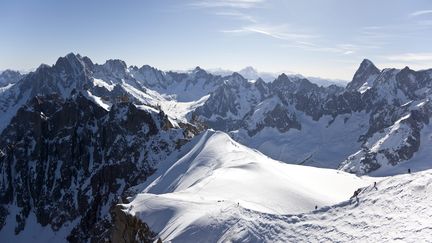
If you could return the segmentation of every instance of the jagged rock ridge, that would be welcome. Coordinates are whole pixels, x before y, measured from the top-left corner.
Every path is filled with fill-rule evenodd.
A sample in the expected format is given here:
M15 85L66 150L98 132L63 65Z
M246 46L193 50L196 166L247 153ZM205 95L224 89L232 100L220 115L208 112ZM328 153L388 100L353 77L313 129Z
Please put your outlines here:
M67 236L68 240L75 242L90 239L98 241L109 236L110 220L109 209L124 196L126 189L143 181L154 172L158 162L163 160L173 152L182 140L187 139L191 131L186 128L174 126L162 111L157 113L149 109L141 109L129 102L116 103L108 111L93 102L80 92L73 91L71 98L65 99L57 94L33 97L24 107L20 108L8 127L3 131L0 141L0 162L1 188L0 199L2 203L1 226L8 219L16 219L14 230L16 234L27 229L26 222L30 214L34 215L40 225L51 227L54 232L66 226L72 229ZM9 208L17 208L17 215L10 215ZM9 220L7 224L14 224Z

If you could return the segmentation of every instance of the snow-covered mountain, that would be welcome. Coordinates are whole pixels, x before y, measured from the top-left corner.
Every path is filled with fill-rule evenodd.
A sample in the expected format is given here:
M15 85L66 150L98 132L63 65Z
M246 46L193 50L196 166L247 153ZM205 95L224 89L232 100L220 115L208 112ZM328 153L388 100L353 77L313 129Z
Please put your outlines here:
M241 75L246 79L251 80L256 80L260 78L264 80L266 82L272 82L277 76L277 74L269 72L260 72L252 66L248 66L244 68L237 71L230 70L218 68L214 69L208 69L208 73L209 72L215 75L226 76L228 76L234 73L237 73Z
M254 68L250 66L248 66L238 71L238 73L248 80L255 80L260 79L260 78L266 82L271 82L278 76L274 73L268 72L260 72Z
M193 116L197 116L204 120L210 126L216 129L225 130L231 130L241 126L241 119L255 106L268 95L268 88L266 83L261 79L256 80L254 83L247 80L238 73L233 73L233 75L225 79L222 84L215 91L211 93L209 97L202 106L196 108L193 112Z
M221 81L221 76L213 75L198 67L193 70L186 73L171 72L163 72L147 65L140 68L132 67L130 69L131 76L138 80L143 87L149 88L158 92L168 98L172 98L181 102L189 102L197 100L207 95L211 92L214 91Z
M431 209L429 202L432 194L432 170L380 179L375 186L373 182L360 189L357 199L347 197L342 201L334 205L321 207L304 213L280 214L272 212L264 212L246 207L241 202L238 206L235 201L223 200L218 201L218 197L210 198L206 201L201 198L185 197L190 192L178 193L154 194L146 193L140 194L130 203L122 206L122 212L129 215L134 215L142 220L147 220L154 228L162 229L159 234L153 237L168 241L177 242L203 241L210 242L319 242L323 241L336 242L379 242L383 241L422 242L429 242L432 231L430 227ZM248 175L241 172L254 169L245 166L238 169L237 173L243 176ZM261 206L269 204L264 191ZM348 175L344 180L346 186L351 181ZM229 190L230 185L222 189ZM322 173L320 179L326 177ZM203 189L209 189L204 184ZM129 237L135 236L132 232Z
M7 70L0 72L0 91L2 87L5 87L11 85L15 83L24 77L26 75L24 75L17 71L10 70Z
M352 175L387 176L404 173L409 169L416 171L431 169L432 128L430 121L432 114L432 70L390 69L379 70L370 60L364 60L346 88L336 85L320 86L299 75L281 75L268 82L260 78L249 78L256 70L250 68L225 75L216 75L200 68L185 72L162 71L147 65L141 67L129 66L122 60L113 59L101 64L93 63L90 58L72 53L58 59L53 66L44 65L25 75L10 71L1 74L6 84L0 88L0 240L44 242L73 241L113 241L169 239L187 241L201 237L210 241L302 241L308 232L308 225L320 229L316 232L340 226L329 223L340 217L349 217L356 223L364 213L345 202L356 188L370 185L374 179ZM364 189L365 207L370 207L378 195ZM330 234L329 240L352 236L353 229L344 224L343 235ZM392 187L398 183L390 178L388 184L378 184L392 199ZM317 219L329 216L328 220L321 224ZM299 233L297 238L289 237L294 231ZM316 204L321 210L312 212ZM311 234L312 239L321 237ZM409 179L401 176L402 181Z
M108 111L88 98L86 93L74 92L70 98L65 99L56 94L34 97L21 108L3 132L0 141L0 199L1 203L0 218L1 222L0 239L12 239L16 233L16 240L24 242L34 239L40 242L53 241L66 241L81 242L88 239L99 241L109 236L110 209L119 199L127 188L142 182L153 173L157 164L168 156L196 132L187 126L174 125L163 112L149 107L135 105L128 102L115 103Z
M427 202L431 199L432 185L432 170L412 174L379 178L361 177L335 170L285 164L271 159L256 151L234 142L228 135L221 132L208 131L192 141L193 146L177 156L180 158L174 163L161 164L161 168L143 184L139 186L142 191L129 202L118 206L117 213L138 219L155 232L147 235L149 240L159 239L169 242L187 242L194 241L217 242L308 242L312 241L361 242L392 241L417 242L428 241L432 232L430 228L431 207ZM122 222L116 221L116 238L131 239L145 236L134 230L124 230ZM352 196L353 192L358 190L357 198Z
M126 189L143 181L154 171L157 164L199 132L197 127L184 121L176 120L160 109L159 102L166 101L162 96L142 87L140 81L133 78L123 62L119 60L109 60L104 65L93 64L90 59L73 54L61 58L52 66L43 65L14 84L7 87L0 94L1 129L0 146L0 239L21 241L52 242L64 241L81 242L87 240L100 241L109 237L111 217L110 210L124 195Z
M135 67L127 67L122 60L109 60L102 64L94 64L89 58L71 53L59 59L53 66L41 65L35 72L31 72L14 85L10 85L0 89L0 132L4 129L19 108L34 96L56 93L65 98L70 97L72 90L84 90L88 97L107 109L113 104L121 100L128 100L139 105L148 105L154 107L162 107L170 117L184 121L186 113L203 102L211 91L215 90L218 85L223 83L220 76L214 76L199 68L189 73L164 73L148 66L144 66L139 69Z
M249 80L256 80L260 78L266 82L272 82L282 73L268 72L261 72L251 66L248 66L236 72L245 78ZM317 77L312 77L308 76L306 77L300 74L296 74L292 72L283 72L288 76L294 78L305 78L318 85L321 86L327 87L331 85L344 86L348 83L344 80L334 79L328 79ZM224 70L222 69L210 69L209 72L218 75L224 76L228 76L237 71Z
M172 163L161 163L158 170L149 180L138 187L145 188L129 203L118 207L125 213L137 217L147 224L164 241L184 242L193 240L210 242L223 241L230 241L235 235L223 235L233 226L239 213L280 215L295 214L313 211L316 206L323 207L332 205L348 199L357 188L366 186L371 183L370 179L362 178L340 171L287 164L273 160L255 150L246 147L234 141L225 133L209 130L193 140L176 162Z
M432 70L415 71L408 68L379 70L368 60L364 60L355 74L353 80L345 89L337 86L320 87L306 79L281 75L271 83L260 82L262 92L260 96L255 95L256 91L246 82L239 82L243 89L223 86L213 93L205 103L193 112L194 116L211 127L229 132L237 141L259 150L272 158L292 163L331 168L339 168L353 173L364 174L379 170L382 174L390 167L410 162L415 162L416 151L421 158L420 151L431 144L429 122L431 116ZM246 97L259 97L250 102Z

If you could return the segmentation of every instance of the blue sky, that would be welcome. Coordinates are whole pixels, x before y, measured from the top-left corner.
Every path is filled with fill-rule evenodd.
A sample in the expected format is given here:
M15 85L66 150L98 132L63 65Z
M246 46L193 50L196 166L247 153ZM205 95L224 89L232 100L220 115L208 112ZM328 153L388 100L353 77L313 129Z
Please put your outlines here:
M246 66L253 66L261 71L300 73L306 75L350 80L362 59L369 58L380 68L409 66L415 69L432 68L432 1L428 0L243 0L117 0L43 0L1 0L0 5L0 70L8 68L24 70L37 67L41 63L52 64L60 56L73 52L88 56L95 62L101 63L110 58L124 59L130 66L148 64L164 70L173 69L187 69L197 66L205 68L220 68L238 70Z

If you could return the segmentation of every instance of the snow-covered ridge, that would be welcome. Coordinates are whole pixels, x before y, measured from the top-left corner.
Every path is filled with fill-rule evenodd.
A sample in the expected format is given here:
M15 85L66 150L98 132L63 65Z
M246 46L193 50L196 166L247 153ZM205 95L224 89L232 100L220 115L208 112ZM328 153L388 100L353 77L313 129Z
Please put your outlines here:
M377 170L383 171L410 160L418 151L422 143L429 143L420 135L429 123L432 112L430 101L432 94L432 69L415 71L408 68L379 70L371 61L365 59L346 88L334 86L320 87L301 77L293 77L283 74L271 83L262 82L260 88L255 85L259 82L242 84L238 86L222 86L212 93L207 101L192 113L197 117L207 123L210 127L228 132L238 141L257 149L271 157L286 162L330 168L339 168L353 173L367 174ZM369 145L373 136L384 138L372 149ZM411 117L401 125L397 122L407 115ZM248 97L257 97L249 100Z
M0 89L0 132L4 129L20 107L34 96L57 93L67 99L74 90L84 91L90 99L108 111L113 104L124 101L130 101L136 104L163 110L173 122L185 123L198 121L212 128L239 135L234 137L274 158L290 163L294 162L323 167L341 168L340 163L347 160L349 156L358 153L369 138L383 132L416 107L410 103L428 102L432 94L431 70L414 71L408 68L379 70L370 60L363 60L351 83L345 88L335 86L321 87L302 77L282 74L274 82L267 83L260 79L250 82L237 72L225 77L214 75L198 67L188 72L165 72L146 65L141 67L127 66L125 62L116 59L107 61L103 64L93 63L89 58L71 53L61 58L52 66L43 65L14 84ZM307 152L291 143L278 143L282 141L293 141L297 138L311 133L319 135L329 134L328 139L334 142L343 140L346 145L341 151L334 151L328 146L315 146ZM397 146L391 150L393 154L404 153L396 159L391 159L397 163L405 161L410 158L418 146L413 146L413 150L408 152L401 150L402 146ZM356 171L356 173L368 173L380 166L384 167L388 162L378 155L376 166L367 166L367 170ZM427 119L416 120L418 116L412 116L417 125L413 126L421 130ZM330 133L339 129L350 133L342 138L340 133ZM420 110L421 116L430 117L428 110ZM266 134L269 130L276 131L274 139ZM417 138L420 131L407 131ZM383 150L378 147L373 151L379 153ZM315 144L314 137L310 136L309 141ZM335 152L337 156L323 156ZM305 128L311 128L309 132L304 132ZM248 142L259 139L259 143ZM358 118L360 122L351 121ZM246 71L253 72L249 67Z
M41 65L37 70L14 82L0 88L0 169L0 197L5 204L0 206L0 228L5 225L0 235L14 238L14 231L22 233L14 239L26 241L37 236L39 231L52 234L46 238L37 238L42 241L70 236L80 240L108 236L108 231L95 235L91 234L110 222L110 205L119 202L120 197L131 196L132 202L124 205L124 213L139 217L164 239L179 241L306 241L308 235L317 241L328 232L330 241L345 240L380 240L379 235L370 238L340 218L348 218L360 226L365 224L355 216L368 214L357 211L346 201L357 187L369 186L361 195L369 209L380 203L370 187L377 178L359 177L341 171L285 164L290 163L345 170L353 173L386 176L431 169L432 125L432 70L415 71L408 68L378 70L369 59L363 61L350 84L345 88L335 86L321 87L302 77L281 74L274 82L265 83L262 79L248 80L237 72L226 76L214 75L198 67L188 72L164 72L149 66L128 67L125 62L115 59L98 65L87 58L72 53L60 58L54 66ZM234 140L222 132L207 131L188 144L189 139L207 126L221 129L232 136ZM382 239L391 241L399 239L387 233ZM399 186L392 180L386 193ZM410 228L418 233L429 228ZM402 176L401 186L409 186ZM378 191L388 185L378 183ZM371 215L372 222L382 215ZM410 194L402 195L407 198L416 193L414 189ZM399 224L400 231L409 225ZM418 206L420 212L430 208ZM381 226L371 223L366 228ZM428 185L431 181L419 181Z
M129 100L139 105L148 105L164 109L169 116L182 122L186 122L186 114L203 103L210 92L214 90L217 85L222 83L220 76L214 76L200 69L193 72L184 74L171 72L165 73L145 65L140 69L129 67L121 60L109 60L102 64L95 64L87 57L83 57L78 54L70 53L64 57L60 57L53 66L42 65L36 70L24 76L11 71L2 72L0 79L5 79L5 86L0 88L0 132L6 127L19 108L34 96L56 93L67 99L76 91L85 91L92 100L106 109L117 102Z
M10 70L6 70L4 71L0 71L0 88L10 85L14 84L24 77L25 75L17 71Z
M262 72L251 66L248 66L238 71L225 70L220 68L212 69L208 69L208 72L218 75L224 76L228 76L235 72L239 73L245 78L249 80L256 80L260 78L267 82L271 82L275 80L280 74L284 73L293 78L305 78L316 84L320 86L324 86L326 87L331 85L344 86L346 85L347 81L338 79L329 79L318 77L305 76L300 74L296 74L292 72L288 71L280 72Z
M204 237L219 237L220 231L209 233L209 227L224 227L222 221L233 216L234 212L243 210L280 215L308 212L314 210L315 206L329 206L348 199L356 188L365 186L371 183L370 179L362 178L340 171L287 164L273 160L255 150L246 147L234 141L225 133L210 130L194 139L195 146L186 154L168 168L158 171L145 184L145 189L135 197L131 203L123 205L125 212L137 216L144 222L164 240L187 240L182 235L193 227L203 227Z
M316 169L318 174L310 174L307 167L297 170L295 165L288 171L279 169L293 179L290 183L284 183L280 176L273 175L271 181L280 183L277 187L269 186L269 182L262 180L254 183L247 180L247 175L255 170L260 170L259 166L246 163L239 165L231 164L214 169L213 174L203 173L207 176L199 180L187 181L193 178L198 179L196 171L209 171L210 167L203 164L189 163L186 168L182 159L164 174L159 176L142 194L138 194L131 203L122 205L124 212L135 216L145 222L157 233L157 237L165 241L180 242L201 241L214 242L319 242L324 240L332 242L376 242L381 241L424 242L429 240L432 230L429 226L432 209L428 201L432 200L432 170L421 172L384 178L353 178L343 173L330 170ZM310 198L304 199L291 191L300 176L304 181L300 190L307 193L307 187L312 185L321 192L320 197L339 192L342 199L337 203L326 205L319 204L315 211L313 204L306 203ZM279 204L292 213L276 212L273 204L270 208L264 207L275 202L271 195L273 191L280 189L290 191L291 195L279 194ZM214 133L208 138L209 134L204 135L197 144L198 151L206 151L206 146L201 143L203 138L211 143L224 138L223 134ZM340 184L322 184L318 182L326 178L327 172L334 173L330 178L343 184L344 187L354 189L344 194ZM248 196L246 191L253 191L261 201L258 209L247 203ZM190 156L194 161L211 160L192 149ZM292 201L302 205L313 206L308 210L292 211ZM362 187L357 197L350 198L356 186ZM240 152L235 150L227 155L228 159L233 155L241 157ZM173 174L172 170L183 171L175 177L165 180ZM250 183L248 188L237 186L244 181ZM271 161L265 161L267 167L275 166ZM265 185L266 190L261 192L262 184ZM231 163L241 163L232 158ZM221 184L224 180L228 184ZM229 199L226 195L233 195ZM230 181L235 179L237 183ZM317 180L316 185L312 181ZM221 161L215 159L216 163Z
M163 111L143 106L138 106L129 102L120 102L112 105L109 110L99 106L84 91L75 93L67 100L56 94L37 96L31 99L20 109L0 137L0 227L0 242L61 242L70 241L74 242L97 241L107 237L109 227L105 226L110 220L110 210L129 187L145 181L147 176L151 175L160 161L164 160L183 143L196 133L192 126L183 126L183 124L173 124ZM102 230L105 235L91 233L96 230Z

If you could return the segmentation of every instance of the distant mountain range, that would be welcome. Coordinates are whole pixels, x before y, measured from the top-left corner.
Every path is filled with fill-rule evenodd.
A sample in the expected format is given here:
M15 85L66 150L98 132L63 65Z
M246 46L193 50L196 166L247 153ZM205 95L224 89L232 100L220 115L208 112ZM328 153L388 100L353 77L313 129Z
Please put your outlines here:
M261 72L254 68L255 67L248 66L236 72L245 78L249 80L256 80L260 78L267 82L271 82L275 80L281 73L269 72ZM317 77L306 77L300 74L296 74L292 72L285 72L286 75L290 77L305 78L316 84L320 86L325 86L336 85L344 87L348 82L348 81L337 79L328 79ZM222 69L211 69L207 71L217 75L227 76L237 71L224 70Z
M363 60L353 78L346 86L317 84L304 76L281 74L274 78L249 67L238 72L210 72L198 67L187 72L169 71L165 72L147 65L141 67L129 66L122 60L109 60L102 64L93 63L88 57L70 53L51 66L42 65L33 72L23 75L13 71L5 71L0 76L0 240L7 237L22 241L33 239L35 231L46 232L37 236L40 241L67 239L74 242L92 241L99 242L122 233L153 241L153 232L142 222L136 221L115 205L142 191L151 183L147 179L157 171L166 175L164 180L153 182L169 193L174 192L173 185L192 185L178 182L190 178L205 178L219 168L234 169L257 168L261 171L262 164L245 164L236 162L235 158L262 158L269 155L272 166L278 160L286 163L342 170L353 174L378 176L399 174L410 168L422 170L431 168L432 127L429 122L432 115L432 70L415 71L408 68L379 70L370 60ZM226 146L231 149L220 153L233 153L232 160L216 160L222 166L204 171L212 160L197 151L210 141L223 141L212 145L209 153L219 154L215 149ZM207 129L219 130L215 136L222 139L205 139L197 143L195 136L207 136L215 132ZM172 179L168 171L173 163L181 163L173 167L183 173ZM319 198L299 193L301 197ZM190 162L181 162L183 155Z

